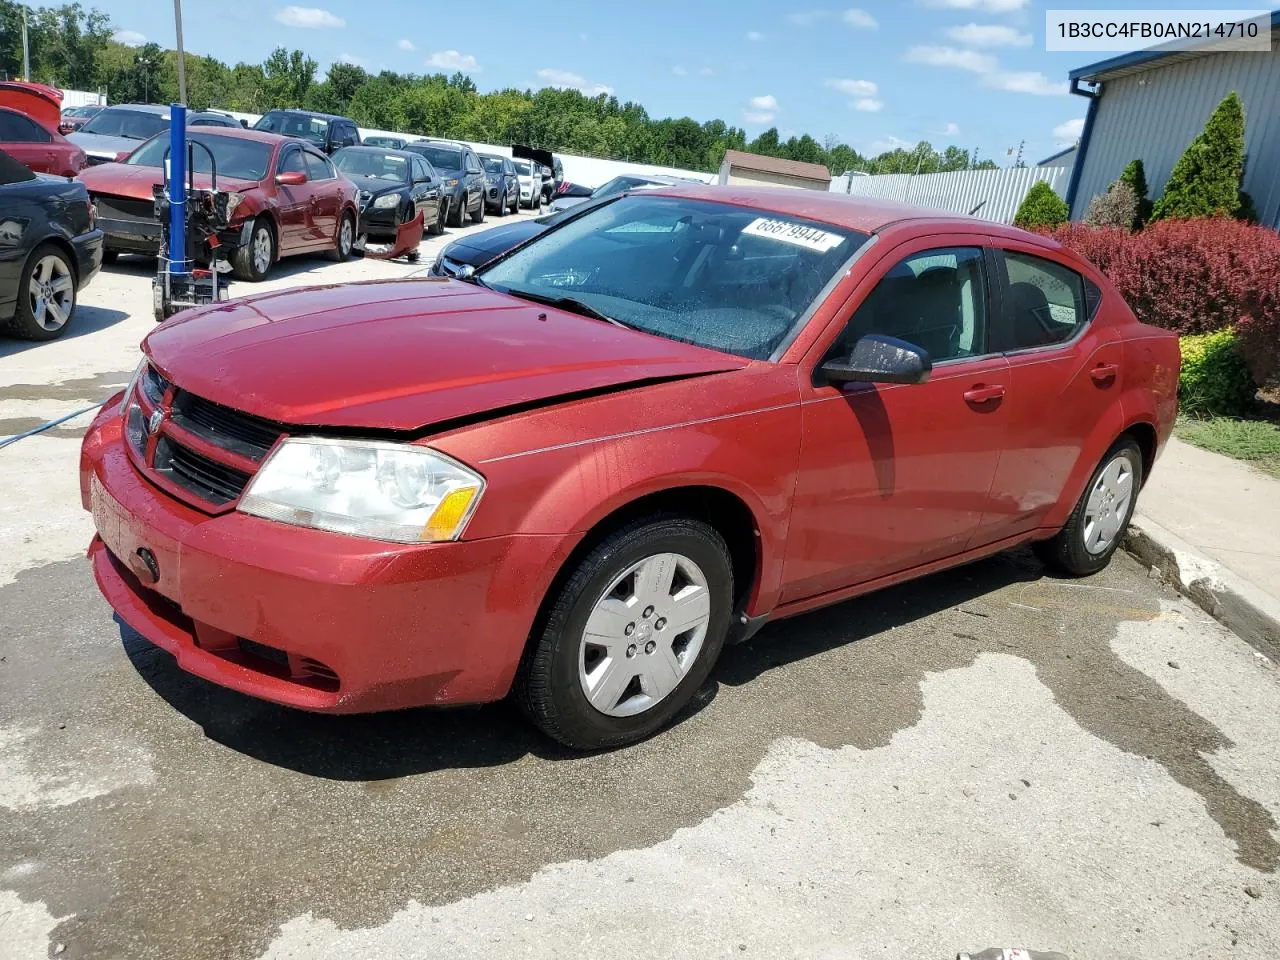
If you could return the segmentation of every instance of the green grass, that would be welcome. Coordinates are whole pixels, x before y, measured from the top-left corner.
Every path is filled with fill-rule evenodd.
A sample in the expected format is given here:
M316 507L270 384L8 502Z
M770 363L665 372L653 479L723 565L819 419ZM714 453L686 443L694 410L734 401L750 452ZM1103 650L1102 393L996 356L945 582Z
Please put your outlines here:
M1227 418L1185 419L1177 425L1176 434L1181 440L1210 451L1248 462L1269 475L1280 478L1280 425L1263 420L1239 420Z

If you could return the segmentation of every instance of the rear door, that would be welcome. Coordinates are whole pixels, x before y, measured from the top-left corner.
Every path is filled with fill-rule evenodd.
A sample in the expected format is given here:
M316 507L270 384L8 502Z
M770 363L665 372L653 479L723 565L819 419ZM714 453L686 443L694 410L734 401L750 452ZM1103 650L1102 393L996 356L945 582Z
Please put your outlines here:
M310 199L310 185L286 186L277 184L278 208L281 253L291 253L307 247L308 218ZM294 172L308 175L301 147L295 144L284 147L277 164L277 173Z
M58 174L60 170L58 152L50 133L31 119L14 111L0 110L0 146L15 159L37 172Z
M310 194L310 209L308 231L310 242L327 248L336 242L338 218L341 212L342 198L337 172L330 160L318 151L308 148L303 150L307 169Z
M1060 500L1069 477L1094 427L1119 400L1124 383L1123 348L1112 329L1091 323L1099 301L1098 290L1079 273L1040 247L1002 240L991 253L990 268L997 281L1003 305L993 329L993 345L1007 359L1011 410L1009 440L992 485L990 502L979 533L979 542L989 542L1033 530Z

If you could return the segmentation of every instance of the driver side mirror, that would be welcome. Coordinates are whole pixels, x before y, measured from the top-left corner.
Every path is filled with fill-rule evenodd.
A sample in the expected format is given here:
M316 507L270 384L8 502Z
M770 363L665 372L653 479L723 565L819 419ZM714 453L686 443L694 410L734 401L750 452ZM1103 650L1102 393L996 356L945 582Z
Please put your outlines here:
M123 150L117 152L114 158L114 162L123 162L128 159L132 152L131 150Z
M275 181L278 185L295 187L305 185L306 181L306 175L298 171L285 171L276 175Z
M928 353L919 347L897 338L878 334L868 334L858 340L847 360L833 359L822 365L819 370L829 384L839 384L855 382L918 384L928 380L933 365Z

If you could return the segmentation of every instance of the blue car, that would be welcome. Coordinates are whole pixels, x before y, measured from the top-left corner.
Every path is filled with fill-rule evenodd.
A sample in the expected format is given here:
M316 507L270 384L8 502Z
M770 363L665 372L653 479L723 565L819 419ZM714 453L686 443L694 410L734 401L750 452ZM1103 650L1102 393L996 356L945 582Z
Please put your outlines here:
M520 199L520 186L516 169L511 159L497 155L479 154L479 158L484 169L487 183L485 199L487 209L501 216L518 211Z
M483 223L485 218L487 185L486 176L476 153L468 145L453 141L422 139L406 145L405 150L425 157L441 178L441 196L446 202L446 224L451 227L463 227L464 216L469 216L473 223Z

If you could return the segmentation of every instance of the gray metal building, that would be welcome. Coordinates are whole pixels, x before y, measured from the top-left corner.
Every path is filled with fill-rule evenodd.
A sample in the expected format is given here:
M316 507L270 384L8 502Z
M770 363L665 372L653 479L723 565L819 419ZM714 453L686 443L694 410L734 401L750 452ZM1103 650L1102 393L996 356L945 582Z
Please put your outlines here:
M1073 218L1082 217L1092 197L1103 192L1132 159L1142 158L1152 199L1159 197L1175 163L1223 97L1234 90L1242 97L1246 116L1246 171L1243 188L1252 195L1261 222L1280 229L1280 44L1274 41L1271 52L1145 51L1128 54L1074 70L1070 74L1071 92L1091 99L1066 198ZM1272 32L1280 28L1280 10L1271 14Z

